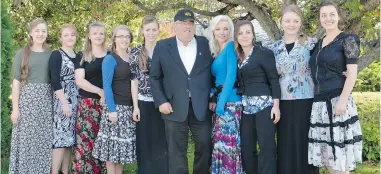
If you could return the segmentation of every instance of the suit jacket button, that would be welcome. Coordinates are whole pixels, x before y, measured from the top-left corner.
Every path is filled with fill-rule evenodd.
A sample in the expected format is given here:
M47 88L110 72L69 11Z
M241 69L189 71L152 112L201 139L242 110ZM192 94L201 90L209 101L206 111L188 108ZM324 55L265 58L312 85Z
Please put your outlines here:
M189 90L188 89L185 91L189 93Z
M188 80L191 80L191 78L188 78Z

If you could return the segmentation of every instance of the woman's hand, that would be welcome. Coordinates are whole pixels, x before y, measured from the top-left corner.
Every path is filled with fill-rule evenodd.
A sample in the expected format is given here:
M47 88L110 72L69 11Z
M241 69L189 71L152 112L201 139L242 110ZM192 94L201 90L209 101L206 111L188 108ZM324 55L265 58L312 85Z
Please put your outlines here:
M100 97L100 105L103 106L105 102L104 90L103 89L99 89L101 90L97 93Z
M209 102L209 107L210 111L214 112L216 108L216 103L214 102Z
M13 110L11 114L11 120L13 124L17 124L17 123L19 119L20 113L18 109L17 110Z
M279 107L275 106L273 106L271 110L271 119L272 119L274 124L276 124L280 119L280 111Z
M135 122L139 122L140 120L140 109L136 107L133 109L133 119Z
M117 119L117 112L111 112L108 114L108 118L111 122L112 123L116 123Z
M334 112L336 116L340 116L345 114L346 110L347 102L348 100L340 96L340 97L335 106L335 108Z
M62 104L63 115L67 117L70 117L72 114L71 108L68 103L64 103L66 104Z

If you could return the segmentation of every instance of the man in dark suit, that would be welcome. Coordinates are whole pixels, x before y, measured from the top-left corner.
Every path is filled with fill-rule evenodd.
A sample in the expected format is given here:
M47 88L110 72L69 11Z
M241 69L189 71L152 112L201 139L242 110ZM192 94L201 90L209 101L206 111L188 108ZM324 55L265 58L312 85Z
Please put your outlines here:
M208 108L208 102L211 85L211 64L213 60L209 48L208 41L205 37L199 36L195 36L194 17L194 13L186 8L177 12L174 18L174 31L177 36L162 40L157 43L153 54L150 75L151 88L155 104L159 109L162 114L165 124L166 137L168 145L169 161L169 174L188 174L188 168L187 153L189 128L195 143L195 155L193 172L196 174L208 174L211 154L211 117Z

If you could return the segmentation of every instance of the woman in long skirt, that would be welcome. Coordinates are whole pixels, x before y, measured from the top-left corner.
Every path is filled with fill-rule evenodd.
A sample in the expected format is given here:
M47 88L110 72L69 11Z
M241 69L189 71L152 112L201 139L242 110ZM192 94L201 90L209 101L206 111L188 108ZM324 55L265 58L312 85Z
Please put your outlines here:
M105 43L105 28L103 24L98 22L89 23L88 30L88 35L85 42L85 46L81 56L78 57L75 66L75 77L76 83L80 89L79 92L79 103L77 119L75 127L76 139L76 144L73 149L72 169L71 173L78 174L84 174L91 173L93 174L106 173L106 168L103 162L93 157L92 153L94 146L94 142L97 136L101 119L102 108L104 101L104 95L102 81L102 63L104 58L107 54Z
M14 78L12 88L12 102L13 108L11 118L13 124L11 146L9 174L46 173L50 173L52 147L51 145L53 132L52 125L52 93L49 75L49 68L48 64L51 51L46 47L45 43L48 31L47 24L43 19L39 18L31 22L28 27L28 44L21 50L16 53L13 66L14 72Z
M149 76L149 72L153 51L155 47L157 38L159 35L159 25L157 19L153 16L146 16L142 22L141 29L144 37L142 46L138 46L131 51L132 57L133 59L131 64L133 81L132 82L132 89L138 89L132 91L132 95L134 103L134 110L136 115L140 114L140 118L137 119L136 136L136 149L138 169L138 174L149 174L153 173L164 174L168 174L168 156L165 132L165 125L158 108L155 107L151 91Z
M118 26L113 29L111 36L112 46L112 53L106 56L102 64L102 70L103 86L105 93L106 104L101 121L100 128L93 152L94 157L106 163L107 171L108 174L122 174L123 168L123 164L129 164L136 161L135 149L136 137L136 128L132 116L133 109L132 105L131 86L131 54L129 50L129 46L132 41L133 37L131 30L126 26Z
M235 85L237 74L237 56L234 50L233 33L234 35L234 26L232 21L227 15L220 15L215 17L211 20L210 35L211 37L209 41L210 49L214 58L212 66L212 73L215 78L215 85L213 96L216 100L216 107L212 105L210 107L211 110L216 112L213 126L212 141L213 145L212 158L212 174L218 174L222 173L227 174L239 174L243 173L241 153L240 134L240 123L242 112L241 96L237 95L237 85Z
M302 23L302 10L295 5L289 5L283 9L281 17L281 24L284 31L284 35L282 39L277 41L271 46L271 50L274 52L281 90L280 109L282 117L277 125L278 174L311 174L318 173L318 168L308 164L308 139L309 121L311 113L314 91L313 93L314 86L310 69L308 65L310 58L310 52L315 46L317 39L307 37L301 29Z
M331 174L347 174L356 168L356 163L362 162L362 133L356 105L351 93L357 77L357 63L360 53L360 40L357 35L344 33L339 27L342 19L339 6L335 3L331 1L323 1L319 7L319 19L322 26L325 30L326 34L318 43L311 57L310 65L315 86L315 95L311 113L309 134L308 163L318 167L326 167ZM347 72L346 77L342 75L345 70Z

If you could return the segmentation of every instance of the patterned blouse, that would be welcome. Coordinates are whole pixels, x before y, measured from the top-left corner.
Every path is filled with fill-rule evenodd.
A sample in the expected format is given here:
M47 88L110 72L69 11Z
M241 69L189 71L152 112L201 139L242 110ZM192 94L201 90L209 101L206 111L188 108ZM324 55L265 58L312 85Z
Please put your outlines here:
M249 96L243 95L242 97L243 113L246 114L254 114L268 107L273 105L273 101L271 96ZM253 50L254 47L252 47L248 55L242 62L243 63L238 64L238 68L240 68L240 69L248 63L252 54Z
M279 81L281 89L281 100L285 100L306 99L314 97L314 85L311 74L311 71L309 67L310 52L314 47L317 42L317 38L307 38L306 44L302 44L296 41L292 50L288 53L284 39L279 40L270 46L270 48L274 53L276 62L276 66L279 76Z
M150 86L149 77L149 70L151 66L152 59L150 56L148 59L148 70L147 72L143 72L139 67L139 60L138 58L142 48L142 46L138 46L138 47L132 49L131 53L132 55L131 69L132 77L133 80L138 80L138 100L144 101L153 102L153 99Z

